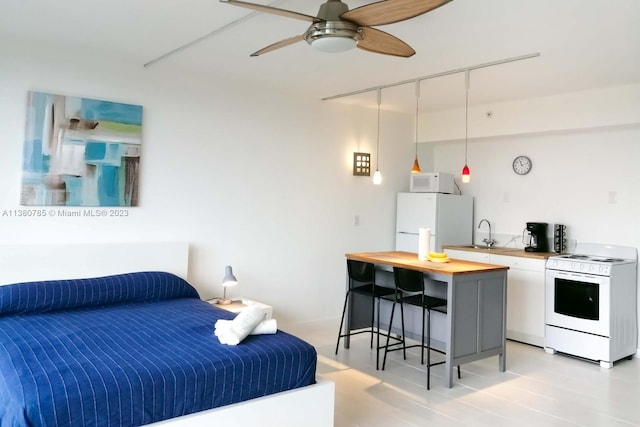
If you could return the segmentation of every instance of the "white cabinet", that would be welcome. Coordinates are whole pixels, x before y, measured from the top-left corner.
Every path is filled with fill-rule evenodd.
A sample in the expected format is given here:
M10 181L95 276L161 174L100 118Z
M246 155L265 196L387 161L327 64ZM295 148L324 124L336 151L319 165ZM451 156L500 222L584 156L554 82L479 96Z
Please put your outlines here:
M492 254L489 263L508 266L507 301L507 338L542 347L544 343L545 289L545 260Z
M468 251L452 249L445 249L450 258L508 266L507 301L507 338L542 347L544 343L545 266L545 259L535 259L525 257L491 253L487 251Z

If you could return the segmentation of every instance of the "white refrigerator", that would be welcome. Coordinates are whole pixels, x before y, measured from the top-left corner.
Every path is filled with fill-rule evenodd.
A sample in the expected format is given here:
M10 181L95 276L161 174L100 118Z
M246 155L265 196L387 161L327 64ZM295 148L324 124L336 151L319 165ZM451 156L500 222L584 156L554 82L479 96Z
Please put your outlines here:
M473 200L471 196L436 193L413 193L398 193L397 198L396 231L396 245L395 249L399 251L418 252L419 228L427 228L431 229L430 251L442 252L442 245L472 245L473 233Z

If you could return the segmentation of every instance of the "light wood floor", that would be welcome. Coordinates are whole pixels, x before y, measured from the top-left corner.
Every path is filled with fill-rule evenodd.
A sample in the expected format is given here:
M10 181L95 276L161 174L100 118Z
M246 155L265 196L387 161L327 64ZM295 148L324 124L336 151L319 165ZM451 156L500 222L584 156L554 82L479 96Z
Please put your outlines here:
M362 334L352 338L351 349L345 350L341 344L338 356L334 355L338 321L291 326L282 330L293 333L313 344L319 353L317 376L335 381L336 386L335 427L359 426L366 427L413 426L446 427L465 426L640 426L640 358L618 362L612 369L604 369L597 364L561 355L548 355L540 348L510 341L507 346L507 372L498 372L498 356L462 366L462 379L456 381L452 389L443 386L444 364L431 369L431 390L426 391L426 368L420 365L420 356L417 349L409 353L405 362L400 352L389 353L385 371L375 371L375 351L369 348L369 334ZM432 358L442 358L436 352Z

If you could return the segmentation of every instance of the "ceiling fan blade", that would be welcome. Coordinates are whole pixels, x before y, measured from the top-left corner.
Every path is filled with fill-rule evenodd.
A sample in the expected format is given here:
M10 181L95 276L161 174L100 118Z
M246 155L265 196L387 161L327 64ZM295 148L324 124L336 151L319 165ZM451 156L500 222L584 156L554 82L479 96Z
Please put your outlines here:
M376 53L402 57L409 57L415 55L415 50L403 41L390 34L380 30L367 27L361 28L362 34L362 39L358 42L357 47L364 50Z
M383 0L353 9L342 14L340 18L357 24L361 26L373 26L389 24L409 19L426 13L443 5L453 0Z
M257 4L236 0L220 0L221 3L226 3L237 6L247 8L258 11L277 15L297 19L304 20L310 22L322 22L323 20L317 17L283 9L273 7L265 5Z
M304 40L303 35L300 35L279 41L270 45L251 54L252 57L258 56L272 51L295 43Z

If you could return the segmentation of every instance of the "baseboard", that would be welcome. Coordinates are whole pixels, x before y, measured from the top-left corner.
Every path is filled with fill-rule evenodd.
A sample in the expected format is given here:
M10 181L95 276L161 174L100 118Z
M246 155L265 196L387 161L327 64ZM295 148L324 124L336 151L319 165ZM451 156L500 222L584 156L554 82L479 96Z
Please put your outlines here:
M507 329L506 336L507 339L516 341L535 346L540 347L544 347L544 337L537 336Z

